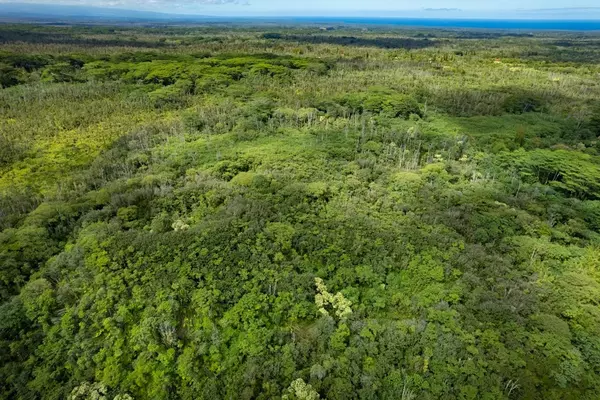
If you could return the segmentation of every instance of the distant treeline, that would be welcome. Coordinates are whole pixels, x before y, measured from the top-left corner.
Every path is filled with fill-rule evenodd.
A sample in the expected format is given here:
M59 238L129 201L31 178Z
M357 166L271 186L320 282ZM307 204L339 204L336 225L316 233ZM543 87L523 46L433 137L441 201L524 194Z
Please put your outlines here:
M330 44L346 46L371 47L376 47L388 49L420 49L428 47L435 46L437 42L426 38L422 39L406 38L380 37L371 38L369 37L344 36L324 35L306 35L294 34L290 35L278 33L266 33L261 36L266 39L270 39L291 41L314 44Z

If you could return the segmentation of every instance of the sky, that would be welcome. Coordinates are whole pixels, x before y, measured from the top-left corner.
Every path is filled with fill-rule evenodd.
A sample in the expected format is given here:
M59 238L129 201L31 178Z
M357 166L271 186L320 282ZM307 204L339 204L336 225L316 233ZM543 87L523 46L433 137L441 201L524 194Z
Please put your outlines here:
M600 18L600 0L503 0L497 1L475 0L264 0L0 0L0 3L32 3L77 5L107 7L184 14L245 16L270 15L287 16L329 16L398 17L461 18L502 18L506 17L539 19L548 18Z

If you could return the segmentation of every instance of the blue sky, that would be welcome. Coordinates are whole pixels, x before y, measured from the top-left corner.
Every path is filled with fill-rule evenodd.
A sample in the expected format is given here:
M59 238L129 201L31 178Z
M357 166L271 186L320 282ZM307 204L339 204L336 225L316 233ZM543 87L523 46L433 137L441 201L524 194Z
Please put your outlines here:
M18 2L79 5L121 8L187 14L253 16L257 15L358 16L422 17L439 18L501 18L505 17L542 19L543 18L600 18L600 0L504 0L498 1L470 0L301 0L0 0L5 3Z

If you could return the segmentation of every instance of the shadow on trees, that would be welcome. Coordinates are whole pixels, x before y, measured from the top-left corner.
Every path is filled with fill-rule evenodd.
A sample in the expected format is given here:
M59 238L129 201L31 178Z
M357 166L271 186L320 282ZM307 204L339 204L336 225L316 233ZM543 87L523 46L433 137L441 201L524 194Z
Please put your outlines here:
M477 138L478 145L492 152L514 150L520 147L527 149L542 148L549 148L556 145L565 146L575 146L579 143L593 140L597 135L598 128L595 127L589 117L573 115L558 115L552 111L556 107L563 108L569 104L574 104L576 99L567 96L547 93L542 90L528 90L512 86L491 89L462 89L456 88L427 93L430 104L442 112L453 117L459 117L453 121L460 126L459 131L472 132Z
M564 47L574 47L591 48L595 48L600 49L600 40L573 40L565 39L563 40L557 40L550 43L555 46Z
M497 39L505 37L517 37L515 38L524 37L536 37L531 33L527 33L505 32L498 32L476 31L462 31L453 38L458 39ZM453 32L448 32L450 37Z
M353 36L313 35L293 34L295 35L284 35L277 33L266 33L261 37L268 39L314 44L332 44L344 46L367 47L376 47L390 49L419 49L436 46L439 42L426 38L422 39L406 38L393 38L387 37L365 38L361 38Z
M423 102L427 101L440 110L450 115L458 117L463 117L493 115L500 115L504 113L518 114L536 111L541 111L546 107L547 101L539 93L531 92L509 87L491 90L487 89L461 88L437 88L433 90L425 90L419 94Z
M596 63L600 62L600 46L596 47L593 43L587 44L572 42L555 42L552 44L560 48L550 48L538 50L529 50L521 53L520 58L525 60L536 61L543 63L566 63L570 64L585 63Z
M168 44L161 42L153 42L132 40L106 39L95 39L79 37L61 33L35 32L8 30L0 30L0 44L5 44L17 42L22 42L34 44L67 44L89 46L114 46L129 47L152 48L159 48L168 46Z

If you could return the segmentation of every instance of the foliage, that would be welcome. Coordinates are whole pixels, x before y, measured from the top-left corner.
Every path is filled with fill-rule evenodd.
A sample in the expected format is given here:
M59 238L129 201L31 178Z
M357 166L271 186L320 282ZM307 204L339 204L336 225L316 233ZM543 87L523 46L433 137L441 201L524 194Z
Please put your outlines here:
M0 33L0 399L373 399L596 400L600 391L600 184L598 86L600 52L595 34L493 32L340 27L325 33L312 27L194 26L95 26L2 25Z

